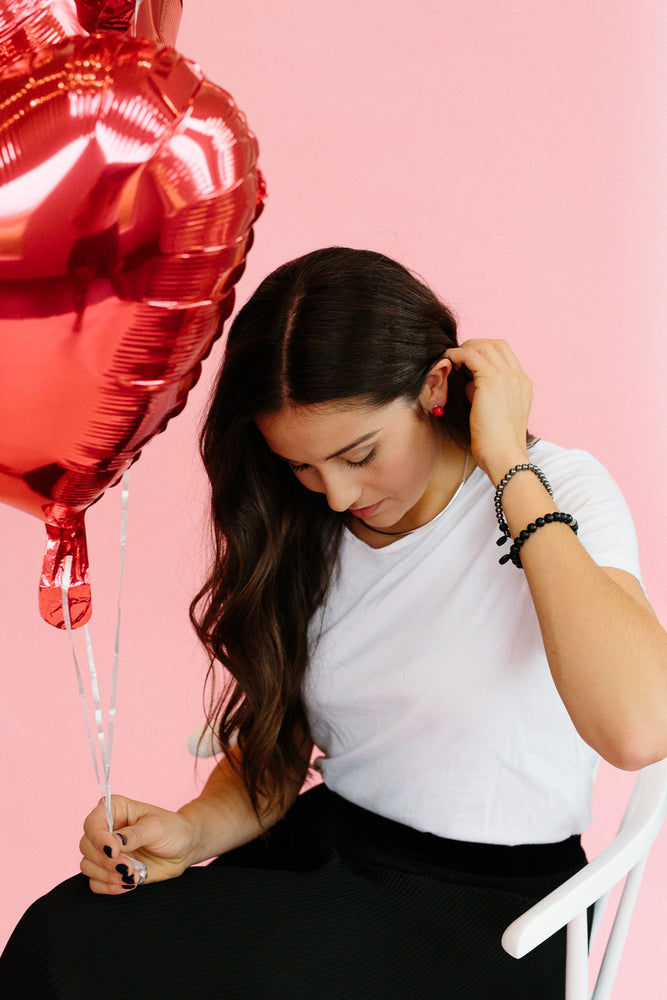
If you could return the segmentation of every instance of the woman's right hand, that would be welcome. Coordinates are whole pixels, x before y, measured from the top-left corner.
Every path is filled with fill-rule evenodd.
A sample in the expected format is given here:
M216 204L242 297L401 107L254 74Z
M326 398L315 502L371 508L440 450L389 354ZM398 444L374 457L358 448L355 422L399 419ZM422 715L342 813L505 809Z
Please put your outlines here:
M100 894L118 895L134 888L139 882L140 872L133 864L133 857L143 863L147 870L147 881L154 882L180 876L189 865L196 834L194 824L182 815L114 794L111 798L115 832L109 833L104 801L100 801L84 822L84 834L79 845L83 856L80 867L82 873L89 878L91 891Z

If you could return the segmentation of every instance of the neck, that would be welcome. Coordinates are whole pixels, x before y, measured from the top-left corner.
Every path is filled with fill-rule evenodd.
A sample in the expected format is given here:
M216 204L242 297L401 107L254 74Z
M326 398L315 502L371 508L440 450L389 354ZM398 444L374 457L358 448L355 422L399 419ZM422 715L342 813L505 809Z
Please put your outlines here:
M420 525L414 528L406 529L402 531L387 531L373 527L361 519L360 523L368 530L380 535L387 536L398 537L412 533L414 531L418 530L418 527L422 527L425 525Z
M447 483L437 484L442 487L438 490L438 502L434 503L431 497L427 503L421 503L414 508L401 520L405 522L401 528L397 525L390 530L379 529L362 520L355 519L355 524L376 536L384 536L387 540L408 535L429 523L446 508L468 477L470 462L470 448L466 450L465 455L457 446L457 451L461 457L463 464L462 472L458 463L454 464L451 458L447 461L448 470ZM452 476L452 466L456 467L456 473Z

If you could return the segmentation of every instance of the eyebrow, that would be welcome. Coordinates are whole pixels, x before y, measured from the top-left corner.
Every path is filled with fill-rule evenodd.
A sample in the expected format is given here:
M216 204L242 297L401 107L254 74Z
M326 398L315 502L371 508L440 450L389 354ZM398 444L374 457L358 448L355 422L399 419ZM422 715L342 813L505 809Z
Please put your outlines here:
M379 432L379 428L362 436L336 452L326 457L325 461L326 461L339 456L361 444L373 437Z
M325 458L325 462L329 460L339 456L363 443L378 434L380 429L377 429L362 436L335 452ZM298 465L302 463L297 463L274 452L278 458L280 458L284 461L294 465Z

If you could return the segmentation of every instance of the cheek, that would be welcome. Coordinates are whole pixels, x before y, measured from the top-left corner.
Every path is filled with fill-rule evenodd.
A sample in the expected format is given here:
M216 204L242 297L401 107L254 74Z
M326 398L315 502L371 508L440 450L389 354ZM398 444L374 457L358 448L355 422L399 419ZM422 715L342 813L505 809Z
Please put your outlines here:
M433 465L433 460L427 449L416 447L409 447L404 449L383 460L378 460L375 476L369 475L369 479L374 478L376 483L391 487L397 491L415 493L421 495L430 476Z

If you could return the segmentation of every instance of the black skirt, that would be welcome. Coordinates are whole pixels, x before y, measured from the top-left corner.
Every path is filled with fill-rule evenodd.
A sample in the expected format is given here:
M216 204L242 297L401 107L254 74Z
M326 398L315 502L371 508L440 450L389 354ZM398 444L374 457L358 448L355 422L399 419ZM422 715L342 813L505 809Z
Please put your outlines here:
M320 785L304 795L268 836L227 854L205 867L190 868L181 878L142 887L117 897L95 896L81 874L70 879L36 902L22 918L0 959L0 997L24 1000L265 1000L564 1000L564 933L519 961L508 956L499 944L504 929L513 919L586 863L579 837L558 844L511 847L470 844L424 834L354 806Z

